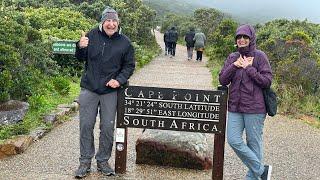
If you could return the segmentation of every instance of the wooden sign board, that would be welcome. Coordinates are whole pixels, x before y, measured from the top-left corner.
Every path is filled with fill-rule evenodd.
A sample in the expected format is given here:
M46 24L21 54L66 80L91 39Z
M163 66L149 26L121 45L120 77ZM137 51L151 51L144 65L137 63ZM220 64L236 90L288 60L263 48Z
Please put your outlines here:
M154 129L180 131L208 133L214 133L214 149L212 175L213 180L223 180L224 151L225 143L225 132L228 94L228 87L218 87L217 91L196 90L184 89L161 88L155 87L129 86L121 88L118 92L117 118L116 139L116 156L115 167L116 173L126 173L127 149L127 141L128 127L150 129Z
M119 99L118 103L123 105L119 106L118 113L119 118L117 122L117 127L127 127L153 129L172 130L179 131L210 133L221 133L225 130L222 128L221 121L222 115L226 113L225 107L227 94L223 91L214 91L196 90L180 89L162 88L150 87L131 86L124 88L122 93L119 94Z

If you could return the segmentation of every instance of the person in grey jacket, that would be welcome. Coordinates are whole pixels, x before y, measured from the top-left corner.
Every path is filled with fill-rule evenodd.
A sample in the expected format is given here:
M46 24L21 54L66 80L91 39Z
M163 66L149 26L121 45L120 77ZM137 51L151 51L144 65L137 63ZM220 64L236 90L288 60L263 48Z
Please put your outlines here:
M135 69L134 49L129 38L124 35L119 33L119 20L117 12L108 6L103 12L99 26L93 29L88 33L82 36L77 44L75 56L78 60L85 61L85 68L80 82L81 90L79 97L80 111L80 165L78 169L75 173L75 178L81 178L87 175L90 171L92 158L94 154L97 162L97 170L106 175L114 175L114 171L108 163L112 151L117 100L117 91L121 85L125 84ZM93 129L95 125L98 112L100 116L100 128L99 147L97 153L95 154Z
M237 52L231 53L226 60L222 69L219 75L219 80L222 85L229 85L228 115L227 128L227 141L240 159L249 169L246 175L246 180L257 180L261 178L263 180L270 179L271 176L272 166L263 164L263 137L262 137L265 118L266 118L266 109L262 89L270 87L272 82L272 73L269 61L265 53L257 49L256 48L256 37L254 28L249 25L241 25L236 29L235 39L237 46ZM246 134L246 142L242 139L243 130Z
M194 42L195 40L194 46L197 53L196 60L198 61L202 61L202 56L204 49L206 41L206 36L198 29L194 37Z

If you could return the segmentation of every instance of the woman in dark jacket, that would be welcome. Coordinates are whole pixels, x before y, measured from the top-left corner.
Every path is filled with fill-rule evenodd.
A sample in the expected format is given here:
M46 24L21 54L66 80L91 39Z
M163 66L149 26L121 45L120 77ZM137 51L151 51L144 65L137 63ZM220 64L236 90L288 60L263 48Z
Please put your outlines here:
M231 53L228 57L219 75L219 80L222 85L229 85L228 115L227 130L227 138L228 142L237 155L249 169L245 178L249 180L267 179L270 178L272 169L271 165L263 165L263 140L262 138L264 122L266 117L266 110L262 90L264 88L270 87L272 80L272 74L270 65L267 57L265 53L256 49L256 41L255 30L249 25L240 25L235 33L237 48L237 52ZM241 138L244 130L246 134L246 142Z

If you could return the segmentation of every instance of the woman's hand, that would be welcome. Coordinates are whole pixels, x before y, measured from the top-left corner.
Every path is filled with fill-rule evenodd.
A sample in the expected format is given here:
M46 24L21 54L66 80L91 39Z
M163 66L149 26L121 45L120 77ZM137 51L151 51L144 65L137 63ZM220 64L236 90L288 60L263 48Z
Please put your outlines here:
M242 68L245 68L249 66L252 66L253 61L254 57L249 57L243 56L245 57L240 59L240 63Z
M241 56L233 63L236 67L241 68L242 68L242 63L240 63L244 60L243 59Z

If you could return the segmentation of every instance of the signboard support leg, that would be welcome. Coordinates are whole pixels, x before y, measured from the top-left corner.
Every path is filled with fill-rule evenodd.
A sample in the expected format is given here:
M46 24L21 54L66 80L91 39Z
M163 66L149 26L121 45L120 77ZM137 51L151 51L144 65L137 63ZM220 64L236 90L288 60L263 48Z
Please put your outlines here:
M127 128L123 128L124 130L124 142L116 142L115 164L115 172L121 174L125 173L126 172L127 156L127 138L128 130Z
M225 134L226 120L226 116L227 112L226 112L224 113L223 113L221 118L222 120L222 132L224 133L214 135L214 146L213 163L212 176L212 180L223 180L223 173L224 161L225 141ZM221 90L228 94L228 87L224 86L220 86L219 85L218 90ZM227 108L227 102L228 96L224 96L225 98L223 99L225 107L226 110Z
M223 174L224 156L225 139L225 135L223 134L224 135L218 134L220 135L216 134L214 136L214 151L212 175L212 179L215 180L222 180L223 178Z

